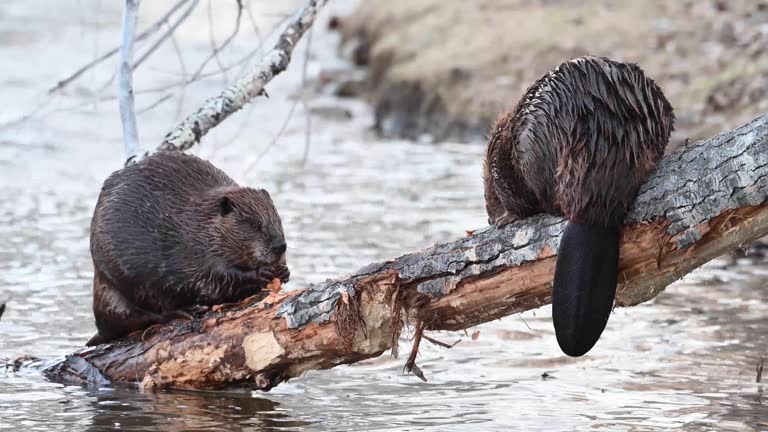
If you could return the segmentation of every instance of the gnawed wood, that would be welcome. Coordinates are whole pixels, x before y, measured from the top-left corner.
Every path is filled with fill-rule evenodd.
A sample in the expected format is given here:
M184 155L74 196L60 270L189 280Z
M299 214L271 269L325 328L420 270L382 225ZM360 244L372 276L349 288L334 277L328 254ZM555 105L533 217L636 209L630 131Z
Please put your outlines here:
M439 245L386 262L367 265L352 276L288 293L266 293L186 322L178 321L151 333L143 342L138 334L118 343L81 350L61 359L41 364L49 378L62 381L107 380L137 382L145 389L168 387L195 388L219 388L235 385L265 390L312 369L325 369L378 356L394 346L403 322L422 323L427 330L460 330L549 303L554 265L564 221L556 216L540 215L499 229L485 229L454 242ZM683 148L667 157L641 191L623 229L617 305L628 306L644 302L659 294L665 287L693 269L735 247L768 234L768 116L763 116L740 128Z

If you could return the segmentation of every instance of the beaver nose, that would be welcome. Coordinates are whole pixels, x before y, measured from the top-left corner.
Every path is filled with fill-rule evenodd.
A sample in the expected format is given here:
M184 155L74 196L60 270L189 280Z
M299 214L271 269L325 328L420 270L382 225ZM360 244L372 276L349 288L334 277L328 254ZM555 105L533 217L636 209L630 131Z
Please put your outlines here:
M280 242L271 245L271 252L276 255L281 255L286 252L287 246L285 242L284 242Z

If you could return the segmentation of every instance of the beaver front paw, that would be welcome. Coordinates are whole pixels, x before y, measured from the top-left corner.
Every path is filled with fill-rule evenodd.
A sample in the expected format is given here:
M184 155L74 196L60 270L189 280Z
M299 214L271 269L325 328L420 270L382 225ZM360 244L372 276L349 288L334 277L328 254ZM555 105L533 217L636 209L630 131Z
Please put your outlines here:
M288 283L290 276L290 272L286 264L280 263L275 266L274 271L274 276L279 278L282 283Z
M189 315L193 317L193 318L197 317L206 313L210 310L210 306L204 305L193 305L187 307L181 308L180 311Z
M518 218L512 215L511 215L507 212L505 212L502 216L498 217L494 222L493 220L493 224L495 228L500 228L518 220Z
M187 307L171 310L158 314L154 314L150 317L155 324L166 324L171 321L179 319L184 320L190 320L195 319L195 315L202 312L201 308L205 306L195 306ZM204 310L208 310L206 306Z
M262 290L275 278L275 274L272 268L267 267L263 267L258 270L251 271L245 274L246 283L247 283L253 287L255 291Z

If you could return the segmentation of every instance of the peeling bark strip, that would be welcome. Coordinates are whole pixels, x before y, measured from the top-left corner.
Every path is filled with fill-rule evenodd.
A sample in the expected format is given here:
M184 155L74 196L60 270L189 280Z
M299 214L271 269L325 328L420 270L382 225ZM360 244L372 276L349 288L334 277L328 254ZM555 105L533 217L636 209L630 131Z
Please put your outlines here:
M187 150L199 141L202 136L229 116L240 109L251 100L259 95L264 94L264 87L277 75L286 69L290 61L293 50L302 36L312 25L320 8L326 4L327 0L309 0L290 22L279 38L274 48L268 53L256 68L215 97L208 99L197 111L190 115L165 136L163 143L159 146L160 150L178 149Z
M142 387L219 388L233 384L267 390L308 370L325 369L378 356L395 345L403 320L421 323L427 330L458 330L550 303L552 276L564 220L543 214L508 226L500 230L488 229L465 238L362 268L356 275L288 293L270 293L209 314L201 318L148 331L144 341L135 334L132 340L82 350L42 365L47 375L55 380L97 382L105 380L139 382ZM621 306L635 305L657 296L665 287L693 269L739 245L768 234L768 114L740 128L679 150L667 157L641 191L623 229L617 303Z

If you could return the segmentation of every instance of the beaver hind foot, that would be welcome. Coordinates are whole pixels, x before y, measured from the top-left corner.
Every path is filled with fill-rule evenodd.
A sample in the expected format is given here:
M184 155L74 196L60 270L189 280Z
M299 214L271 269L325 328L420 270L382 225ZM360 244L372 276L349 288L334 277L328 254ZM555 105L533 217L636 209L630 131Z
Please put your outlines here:
M619 254L619 228L582 224L569 221L562 236L556 262L552 300L553 321L558 343L562 351L569 356L578 357L587 353L595 345L605 328L613 307L617 281Z
M178 309L165 312L160 314L135 308L131 317L123 319L118 322L111 322L98 326L100 331L93 336L86 344L86 346L95 346L110 342L123 336L131 333L157 325L164 325L174 320L180 319L185 320L190 320L194 319L196 315L206 312L211 308L204 305L194 305L192 306Z

